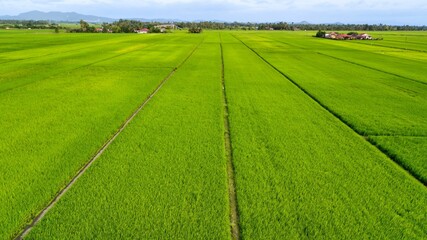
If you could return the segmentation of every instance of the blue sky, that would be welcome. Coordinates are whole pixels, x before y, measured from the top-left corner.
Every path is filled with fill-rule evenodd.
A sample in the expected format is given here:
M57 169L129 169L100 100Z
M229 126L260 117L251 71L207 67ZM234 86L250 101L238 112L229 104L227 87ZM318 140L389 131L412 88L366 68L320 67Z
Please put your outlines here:
M336 22L349 23L392 24L427 25L427 0L305 0L185 0L148 0L144 1L138 0L0 0L0 15L16 15L20 13L33 10L48 11L73 11L86 14L117 18L128 18L132 17L145 18L161 18L191 20L213 20L253 22L272 22L279 21L294 22L307 21L313 23L332 23Z

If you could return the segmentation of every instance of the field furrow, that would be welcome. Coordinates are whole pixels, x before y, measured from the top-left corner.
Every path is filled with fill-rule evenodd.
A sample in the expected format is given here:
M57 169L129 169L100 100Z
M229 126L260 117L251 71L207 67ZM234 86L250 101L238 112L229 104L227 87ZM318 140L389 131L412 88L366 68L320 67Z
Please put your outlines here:
M394 159L398 163L413 174L414 176L427 186L427 137L405 136L370 136L369 139L372 143L376 145Z
M236 190L235 181L235 170L233 160L233 151L231 139L230 134L230 125L228 104L228 100L226 91L225 76L225 69L223 49L222 43L221 32L220 34L220 40L221 62L221 80L223 93L224 117L224 136L225 148L227 163L228 187L229 196L230 218L231 238L234 240L240 239L240 235L239 218L238 211Z

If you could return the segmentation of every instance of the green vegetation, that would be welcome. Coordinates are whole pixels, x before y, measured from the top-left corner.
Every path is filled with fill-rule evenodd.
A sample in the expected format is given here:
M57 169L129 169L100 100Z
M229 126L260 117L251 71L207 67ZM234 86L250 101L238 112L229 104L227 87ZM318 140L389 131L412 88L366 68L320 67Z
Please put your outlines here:
M224 152L220 82L221 67L219 45L207 43L201 45L188 60L168 81L158 94L105 153L81 179L78 183L33 231L28 239L110 238L181 239L227 239L229 235L228 218L228 206L225 157ZM211 70L206 72L205 67Z
M245 46L235 39L224 37L225 76L229 100L231 133L233 145L236 174L237 192L242 232L243 237L251 239L298 238L336 239L391 238L421 239L425 237L427 219L425 215L427 196L425 187L415 181L390 160L319 105ZM241 65L241 59L245 59L245 63Z
M0 30L0 188L0 239L11 239L17 236L55 197L117 132L141 104L151 99L105 150L27 235L28 239L135 238L164 239L231 239L230 198L236 188L239 233L242 239L427 239L427 151L427 56L424 32L369 32L384 41L330 41L313 37L315 31L204 31L200 34L189 34L185 30L168 34L65 34L48 30ZM233 174L228 173L227 156L231 156ZM231 153L228 149L228 127L231 139ZM229 126L223 125L227 114Z
M163 51L171 51L175 46L168 44L173 39L139 38L122 37L118 43L116 39L105 39L106 43L94 37L89 45L80 44L80 50L74 43L48 47L11 51L2 55L19 59L1 64L0 93L1 122L0 151L0 172L0 201L0 215L3 220L0 230L0 238L9 238L18 232L27 221L33 218L92 156L115 131L122 123L168 74L194 46L199 40L195 38L184 40L181 49L173 54L163 62L158 62L153 67L151 56ZM133 58L132 64L128 64L127 54L134 54L147 57ZM109 46L107 51L98 52L97 47ZM74 51L60 51L68 47ZM111 60L115 64L108 65Z
M411 171L415 175L425 184L427 184L427 163L426 159L427 153L427 137L414 137L398 136L396 137L384 136L369 137L373 142L385 151L394 158L397 158L396 161L403 166Z
M188 32L191 33L201 33L202 32L202 28L201 27L197 27L193 26L189 28Z
M387 58L372 46L361 50L359 44L353 42L334 44L329 44L335 41L325 41L321 39L306 39L284 34L259 34L255 35L240 34L239 38L260 55L332 113L361 135L366 136L427 136L427 89L425 78L420 77L427 74L427 69L421 60L409 59L405 57L398 59L398 55ZM408 167L413 162L409 160L402 166L415 175L420 177L420 170L413 170L417 167ZM366 55L368 59L364 62L362 56ZM353 50L354 46L359 46L359 50ZM394 69L388 73L387 69ZM397 155L398 159L404 158ZM421 151L413 147L415 151ZM404 67L400 67L402 62Z

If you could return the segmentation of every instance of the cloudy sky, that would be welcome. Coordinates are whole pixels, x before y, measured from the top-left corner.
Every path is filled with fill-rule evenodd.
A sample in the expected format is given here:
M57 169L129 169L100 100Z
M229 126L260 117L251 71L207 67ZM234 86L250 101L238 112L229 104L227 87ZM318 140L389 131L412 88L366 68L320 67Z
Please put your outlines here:
M264 22L272 22L279 21L294 22L307 21L313 23L331 23L340 22L345 23L396 24L427 25L427 0L0 0L0 15L16 15L20 13L33 10L48 11L74 11L79 13L116 18L128 18L132 17L145 18L161 18L191 20L210 20Z

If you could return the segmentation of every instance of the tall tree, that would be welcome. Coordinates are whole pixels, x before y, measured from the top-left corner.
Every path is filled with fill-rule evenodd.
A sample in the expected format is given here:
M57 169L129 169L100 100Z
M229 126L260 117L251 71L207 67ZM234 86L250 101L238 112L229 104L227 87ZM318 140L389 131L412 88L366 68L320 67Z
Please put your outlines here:
M89 24L83 20L80 20L80 25L82 33L83 32L87 32L89 28Z

